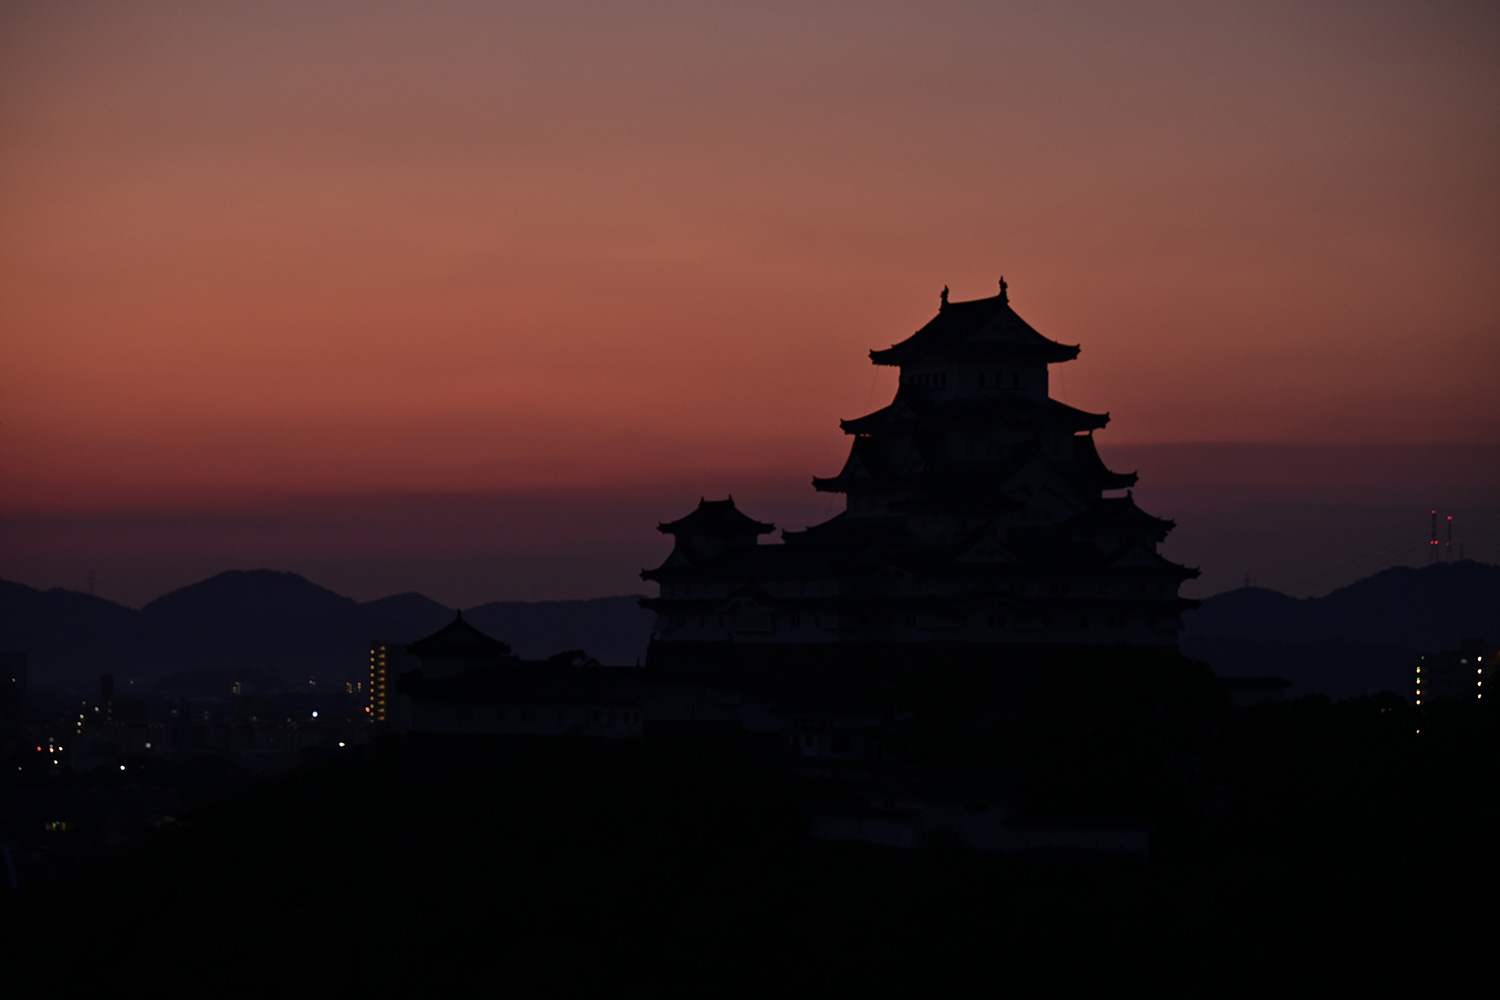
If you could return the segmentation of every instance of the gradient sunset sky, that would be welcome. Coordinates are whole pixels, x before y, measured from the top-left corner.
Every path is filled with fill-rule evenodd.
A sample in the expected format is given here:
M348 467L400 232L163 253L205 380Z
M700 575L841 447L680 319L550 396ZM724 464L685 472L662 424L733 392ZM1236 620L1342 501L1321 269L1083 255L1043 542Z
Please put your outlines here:
M870 367L864 352L900 340L930 318L944 283L961 299L990 295L1004 272L1016 310L1054 340L1084 345L1080 360L1054 368L1054 395L1113 417L1100 451L1182 442L1476 448L1500 441L1500 59L1500 8L1488 3L1233 4L304 2L8 3L0 13L0 535L25 556L0 577L79 587L85 566L104 560L122 600L227 565L315 560L385 566L375 591L401 580L453 601L619 590L660 542L652 528L701 494L763 490L773 515L805 502L807 476L836 472L848 447L836 424L888 401L895 373ZM431 553L507 552L488 511L450 498L508 497L506 537L530 538L531 578L430 568ZM306 516L391 496L405 514L329 539ZM549 536L633 538L590 569L564 555L537 585ZM213 533L235 517L285 525L280 547Z

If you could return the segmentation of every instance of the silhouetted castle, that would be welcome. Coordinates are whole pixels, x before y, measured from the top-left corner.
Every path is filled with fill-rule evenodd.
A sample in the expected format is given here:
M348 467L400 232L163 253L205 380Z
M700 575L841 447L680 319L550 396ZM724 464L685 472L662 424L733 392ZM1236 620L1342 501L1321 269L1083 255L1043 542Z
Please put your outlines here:
M945 287L937 315L909 338L887 349L870 351L872 363L900 368L899 389L890 405L840 425L853 439L848 461L836 476L813 479L815 490L845 494L846 511L803 531L783 531L783 544L759 544L775 527L748 517L727 500L704 500L686 517L658 525L675 543L663 564L640 575L659 584L659 596L642 602L659 616L648 663L670 669L773 668L815 664L894 667L949 658L969 662L1005 651L1124 647L1136 652L1175 648L1181 613L1195 603L1177 596L1179 585L1198 571L1171 563L1156 551L1174 524L1141 511L1128 490L1138 477L1106 468L1092 438L1109 420L1050 398L1048 365L1074 360L1080 349L1044 338L1012 309L1003 278L997 297L950 303Z

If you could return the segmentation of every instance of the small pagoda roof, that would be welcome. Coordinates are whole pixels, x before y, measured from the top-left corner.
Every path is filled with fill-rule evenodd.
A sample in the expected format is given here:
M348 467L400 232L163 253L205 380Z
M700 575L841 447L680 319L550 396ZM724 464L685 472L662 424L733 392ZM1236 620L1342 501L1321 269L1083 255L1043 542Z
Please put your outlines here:
M945 401L925 400L915 396L904 396L898 392L897 398L887 406L861 417L840 421L840 427L847 434L856 435L880 433L917 422L997 420L1020 425L1048 425L1065 427L1074 432L1101 429L1109 423L1109 413L1097 414L1072 407L1053 399L1039 399L1010 395L987 396Z
M465 620L460 609L452 622L435 632L406 646L408 652L420 658L464 658L507 657L512 653L509 645L482 632Z
M709 500L701 498L698 507L686 516L670 522L658 523L658 530L664 534L735 535L750 533L757 535L766 534L775 530L775 524L756 521L738 510L731 496L723 500Z
M1080 346L1060 344L1040 334L1015 312L1009 302L1007 288L1002 278L1000 294L993 297L949 303L944 289L943 303L937 315L910 337L888 348L869 352L872 362L878 365L904 365L928 362L954 362L985 363L1028 362L1054 363L1072 360L1079 354Z

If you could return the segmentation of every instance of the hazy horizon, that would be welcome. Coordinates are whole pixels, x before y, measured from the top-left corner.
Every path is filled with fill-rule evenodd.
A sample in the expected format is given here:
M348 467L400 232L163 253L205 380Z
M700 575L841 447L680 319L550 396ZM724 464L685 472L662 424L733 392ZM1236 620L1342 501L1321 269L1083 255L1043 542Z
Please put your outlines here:
M134 606L223 570L265 568L294 571L360 601L415 589L451 607L492 601L579 598L646 591L636 573L660 561L670 546L655 524L683 514L702 496L734 495L741 508L782 528L799 528L838 512L841 498L813 492L807 475L792 470L778 477L722 476L716 472L609 491L535 491L528 493L376 493L257 499L236 509L98 511L0 514L0 576L35 586L85 590L92 569L99 595ZM1500 446L1374 446L1168 445L1108 446L1101 435L1101 453L1113 466L1142 474L1135 495L1144 508L1178 522L1163 549L1169 557L1204 570L1183 592L1200 597L1240 585L1247 572L1257 584L1303 597L1322 593L1393 564L1425 565L1429 507L1456 515L1456 537L1469 558L1500 563Z
M903 339L933 316L945 284L956 301L992 295L1005 274L1014 308L1043 334L1083 351L1051 372L1056 399L1113 417L1098 446L1115 468L1139 467L1142 506L1180 522L1166 554L1205 569L1197 593L1252 577L1307 593L1399 553L1433 504L1459 512L1470 553L1493 555L1500 309L1491 272L1500 252L1499 9L1491 5L1087 4L1082 5L833 3L486 4L446 0L409 8L277 0L256 6L9 3L0 14L0 452L0 576L81 588L95 569L100 593L135 602L208 571L251 564L310 570L346 590L424 589L443 601L618 591L662 551L653 526L702 496L733 493L761 516L795 527L836 511L806 480L840 469L850 444L836 424L886 404L897 382L866 353Z

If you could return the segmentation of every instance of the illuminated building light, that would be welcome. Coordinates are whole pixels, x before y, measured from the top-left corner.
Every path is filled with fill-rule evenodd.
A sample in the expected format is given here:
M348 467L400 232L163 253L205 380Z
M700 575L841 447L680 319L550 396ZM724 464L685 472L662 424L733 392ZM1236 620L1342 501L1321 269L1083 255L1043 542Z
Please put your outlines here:
M1420 706L1421 704L1421 698L1417 698L1415 704Z
M315 719L319 717L319 713L316 709L311 712L311 718Z
M344 748L347 744L343 741L339 741L337 745L340 748Z
M119 770L122 772L126 771L126 765L122 764L119 765Z
M152 742L146 742L143 747L148 750L152 749Z

